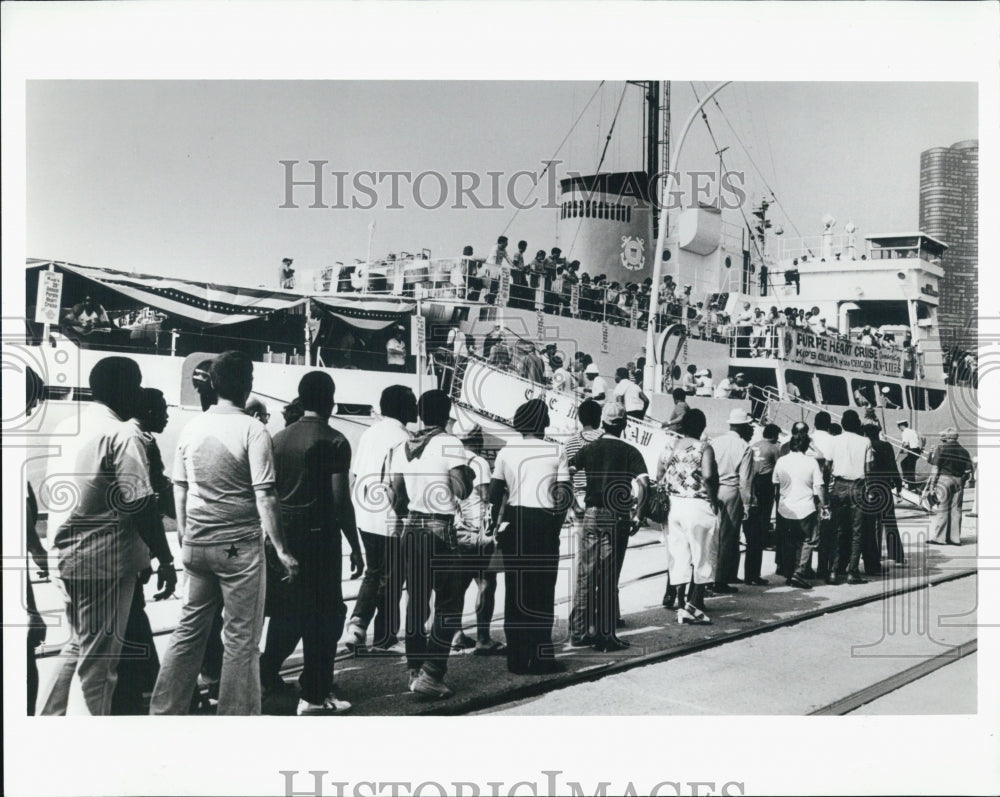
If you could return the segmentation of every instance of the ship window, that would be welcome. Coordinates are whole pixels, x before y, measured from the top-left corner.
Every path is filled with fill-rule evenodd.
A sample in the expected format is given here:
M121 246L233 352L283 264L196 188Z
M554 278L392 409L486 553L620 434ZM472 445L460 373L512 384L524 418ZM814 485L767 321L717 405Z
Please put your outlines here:
M585 218L590 218L590 209L591 203L588 201L584 203L584 212L583 214Z
M934 410L941 406L947 393L943 390L923 388L916 388L912 386L906 386L907 401L911 409L916 410Z
M813 373L791 369L785 369L786 382L792 384L799 389L800 398L805 401L814 403L818 400L815 394L813 379Z
M851 385L855 405L862 407L879 407L902 408L902 387L899 383L887 382L881 382L877 380L853 379Z
M841 377L825 374L818 374L820 389L822 396L822 403L834 406L849 406L847 386L845 379Z
M631 222L631 206L627 204L626 209L626 222Z
M878 404L883 407L901 409L903 405L902 385L898 383L890 383L879 383L879 400ZM887 387L888 392L884 391Z
M850 381L853 400L853 404L859 407L872 407L877 406L876 398L878 390L875 383L870 380L854 379Z

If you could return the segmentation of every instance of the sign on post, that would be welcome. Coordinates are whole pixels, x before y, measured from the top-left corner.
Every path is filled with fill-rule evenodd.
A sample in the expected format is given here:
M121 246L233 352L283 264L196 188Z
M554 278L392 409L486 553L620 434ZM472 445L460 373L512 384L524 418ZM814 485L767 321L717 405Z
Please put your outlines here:
M602 353L609 354L609 328L607 320L602 320L602 342L601 347Z
M570 310L571 316L575 318L579 316L580 290L579 284L574 284L571 286L570 301Z
M500 272L498 291L496 302L499 307L505 307L508 305L510 296L511 274L510 268L506 266L502 266Z
M37 292L36 303L35 322L49 325L58 324L60 319L62 286L63 282L63 274L55 271L40 271Z

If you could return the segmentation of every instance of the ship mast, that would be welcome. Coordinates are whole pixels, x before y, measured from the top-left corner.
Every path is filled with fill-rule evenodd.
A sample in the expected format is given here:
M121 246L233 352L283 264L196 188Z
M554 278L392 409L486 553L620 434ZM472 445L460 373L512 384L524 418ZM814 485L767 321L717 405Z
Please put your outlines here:
M659 231L659 206L663 176L670 167L669 147L670 143L670 81L644 81L646 104L646 122L645 141L646 145L645 168L651 205L651 216L652 222L651 241L656 241Z

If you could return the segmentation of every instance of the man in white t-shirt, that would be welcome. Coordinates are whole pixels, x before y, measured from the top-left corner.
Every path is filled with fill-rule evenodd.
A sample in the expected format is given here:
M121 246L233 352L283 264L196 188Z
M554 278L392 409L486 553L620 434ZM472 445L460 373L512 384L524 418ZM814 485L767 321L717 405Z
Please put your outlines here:
M835 438L832 448L831 467L832 482L830 500L833 522L838 542L832 547L828 582L839 579L846 572L848 584L865 584L859 572L861 552L868 549L863 543L866 526L863 504L866 475L872 459L872 446L870 440L861 434L861 421L855 410L846 410L841 419L843 433ZM848 546L849 539L850 561L842 562L839 554L841 545ZM873 575L879 573L879 563L865 561L866 571Z
M280 518L271 438L260 421L242 412L253 385L253 364L243 352L229 351L216 357L211 366L211 382L218 395L218 403L187 423L179 438L173 465L177 528L188 584L180 620L169 642L151 700L150 714L187 714L217 606L223 603L225 652L219 690L218 714L259 715L261 710L259 647L264 615L265 573L263 529L290 581L298 574L299 564L287 549Z
M776 460L772 477L777 505L778 534L783 537L782 552L784 561L779 569L788 574L786 585L807 589L813 588L807 580L810 567L812 550L816 540L818 529L818 512L826 509L825 492L822 473L816 459L805 453L809 446L808 426L799 422L795 426L790 442L790 452Z
M370 427L361 435L351 467L353 501L357 526L365 550L366 568L346 634L346 646L351 650L365 647L368 626L374 619L372 648L389 649L396 644L400 621L400 604L403 580L400 555L401 523L389 503L388 490L392 472L394 451L411 438L405 424L417 421L417 401L411 389L401 385L393 385L383 390L380 400L381 419Z
M407 352L407 347L404 338L405 328L401 325L397 325L393 331L393 335L389 339L386 344L386 348L387 364L390 370L396 370L401 371L405 369Z
M628 378L628 368L621 367L616 370L615 378L616 384L614 391L614 398L624 409L626 416L642 420L650 403L648 398L639 386Z
M586 368L584 373L586 382L584 389L588 396L602 404L609 398L609 391L607 382L600 374L597 364L591 363Z
M418 401L418 415L425 428L393 454L392 505L397 515L405 518L401 543L407 594L406 650L410 691L426 697L440 699L450 697L453 691L444 683L453 632L461 623L463 599L454 562L458 552L455 515L472 488L472 472L468 466L464 447L459 439L445 431L452 402L444 391L433 389L425 392ZM430 598L432 590L435 596L433 625L429 634L426 629L430 614Z

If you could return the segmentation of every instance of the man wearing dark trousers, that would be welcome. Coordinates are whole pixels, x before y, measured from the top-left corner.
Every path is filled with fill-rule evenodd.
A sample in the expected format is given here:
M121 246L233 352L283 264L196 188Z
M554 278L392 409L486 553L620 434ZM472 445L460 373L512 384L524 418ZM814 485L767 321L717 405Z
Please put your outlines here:
M751 507L743 524L743 530L746 541L746 549L744 563L744 580L747 585L763 586L768 584L766 579L761 578L761 568L766 531L769 529L774 505L774 486L772 478L775 463L780 452L777 443L781 430L776 424L768 424L764 427L762 439L751 445L754 474L752 485L752 496Z
M894 497L901 493L902 481L896 464L895 453L891 444L880 437L881 429L877 424L866 424L863 428L865 434L872 443L873 453L871 472L868 482L869 494L870 518L875 527L872 555L874 562L880 563L881 559L882 541L884 537L887 556L899 565L905 564L906 560L894 508Z
M584 470L586 474L585 510L581 556L574 602L583 602L586 626L596 629L592 644L599 651L614 651L628 648L628 643L616 637L615 632L618 603L618 582L629 538L636 528L632 512L632 484L637 483L639 500L635 517L640 517L648 485L648 474L642 455L635 447L619 439L626 423L625 410L620 404L608 402L602 410L603 436L583 446L570 462L570 467Z
M861 584L865 583L859 572L865 526L864 502L866 489L866 476L872 460L872 447L870 441L862 435L860 418L855 410L846 410L842 417L841 422L843 433L835 438L832 445L832 462L831 509L836 538L831 550L827 583L839 583L846 572L848 584Z
M406 652L409 675L409 691L427 698L444 699L452 696L452 691L444 682L453 635L461 628L463 601L454 516L472 488L472 473L467 465L462 442L445 431L451 408L451 399L442 390L428 390L418 400L418 414L425 428L404 445L393 461L392 503L397 516L405 518L401 546L407 594L406 627ZM429 634L426 628L431 611L431 591L434 595L434 621Z
M360 578L364 566L348 484L351 450L346 438L328 425L334 404L334 382L326 372L316 371L303 375L297 391L305 417L278 433L274 438L275 484L281 507L282 522L289 550L300 564L299 577L292 582L285 582L271 568L268 598L271 618L260 666L263 685L269 688L281 680L279 668L301 640L303 644L303 670L299 679L300 693L297 715L325 715L343 713L352 707L334 693L333 673L336 644L342 632L346 614L341 585L341 531L350 545L351 578Z
M393 467L392 458L410 437L405 425L417 420L417 400L412 390L402 385L393 385L384 389L380 398L381 419L368 428L360 437L351 470L353 478L352 495L360 536L365 549L366 570L349 624L346 642L348 649L357 651L365 649L368 625L374 620L372 648L386 651L396 645L400 622L400 604L403 582L400 546L402 523L389 505L388 490Z

